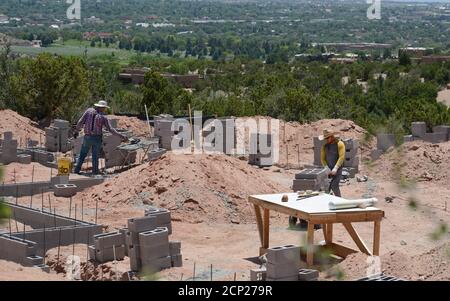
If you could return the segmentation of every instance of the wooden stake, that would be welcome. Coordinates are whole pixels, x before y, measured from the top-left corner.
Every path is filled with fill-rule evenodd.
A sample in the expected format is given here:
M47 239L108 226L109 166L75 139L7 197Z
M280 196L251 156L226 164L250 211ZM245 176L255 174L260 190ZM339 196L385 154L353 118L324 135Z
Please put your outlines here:
M213 280L213 267L211 263L210 270L210 278L212 282Z
M9 236L11 237L12 232L11 225L11 217L10 216L8 217L9 221Z
M234 274L234 281L236 281L236 271Z
M61 239L61 233L62 229L60 227L59 229L58 245L57 256L57 263L59 264L60 253Z
M25 223L23 223L23 241L25 241L26 231L25 227L26 227Z
M98 214L97 216L98 212L98 199L96 199L96 203L95 216L95 224L97 224L97 218Z
M195 276L196 264L194 261L193 274L193 281L195 281Z
M41 190L41 212L45 211L44 210L43 207L44 209L44 196L43 187Z
M30 204L30 208L32 208L33 194L34 190L33 192L34 188L33 190L34 178L34 173L35 167L33 164L32 171L32 178L31 185L32 183L31 187Z
M83 218L84 214L84 198L82 198L81 203L81 221L84 221L84 216Z
M44 250L43 257L43 263L45 267L46 250L46 227L44 222L43 233L43 246Z
M18 186L16 183L16 203L15 203L17 206L18 202Z
M72 197L70 197L69 206L69 219L71 217L71 213L72 203Z
M52 210L50 195L49 194L48 196L49 208L51 214Z

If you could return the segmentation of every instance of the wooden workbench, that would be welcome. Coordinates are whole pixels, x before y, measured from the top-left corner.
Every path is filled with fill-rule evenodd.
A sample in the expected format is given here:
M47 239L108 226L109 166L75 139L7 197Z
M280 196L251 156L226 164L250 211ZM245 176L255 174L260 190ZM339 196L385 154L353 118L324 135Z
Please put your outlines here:
M249 202L253 204L259 233L261 242L260 255L265 254L269 246L269 240L270 210L296 217L308 221L306 255L308 267L313 265L314 243L314 224L321 224L325 239L325 243L324 247L332 249L334 254L344 258L348 255L357 251L333 242L333 224L338 223L342 223L349 234L358 247L360 251L369 255L379 256L380 240L380 231L381 221L384 216L384 211L374 207L334 210L328 209L328 203L334 199L342 199L338 197L327 194L323 194L301 200L297 200L297 193L287 193L281 194L259 195L249 196ZM353 222L374 222L373 247L373 253L369 250L352 225ZM283 195L287 195L289 198L288 202L281 201Z

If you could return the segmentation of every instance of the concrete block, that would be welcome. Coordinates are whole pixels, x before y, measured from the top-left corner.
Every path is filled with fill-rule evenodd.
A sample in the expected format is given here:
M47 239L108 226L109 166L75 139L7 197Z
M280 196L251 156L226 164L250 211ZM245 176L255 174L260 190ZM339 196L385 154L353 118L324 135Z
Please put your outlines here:
M414 141L414 136L412 135L406 135L403 137L403 141L404 143L406 142L410 142Z
M115 250L114 248L96 249L95 250L95 260L98 262L103 263L116 260L123 260L125 256L125 245L121 245L119 246L115 246Z
M160 271L163 269L171 268L172 264L170 255L166 257L159 258L157 259L153 259L146 261L142 260L142 267L145 272L145 270L156 271Z
M166 228L156 228L156 229L149 231L139 233L139 241L140 245L148 246L157 245L169 245L168 234L168 229Z
M293 181L293 185L292 187L294 191L308 190L312 190L316 191L325 190L328 183L324 180L303 179L294 179Z
M96 250L95 246L91 245L92 246L88 246L89 260L96 261Z
M411 124L411 128L412 134L414 137L423 138L425 135L427 131L427 127L425 122L414 122Z
M345 167L353 167L358 168L359 166L359 161L360 163L359 157L355 157L351 158L346 158L343 165Z
M250 271L250 281L265 281L267 277L267 272L265 267L260 267L262 268L252 269Z
M130 232L138 232L136 233L153 230L157 228L157 218L153 216L144 216L146 217L137 218L133 218L128 220L128 228Z
M182 267L183 262L182 259L182 254L177 254L169 256L171 257L171 266L174 267Z
M444 132L440 132L436 133L427 133L423 136L423 140L430 143L437 143L446 142L448 137L446 133Z
M181 242L179 241L170 241L169 244L169 251L171 256L174 255L180 254L181 252Z
M105 233L99 234L94 236L94 245L96 249L100 249L111 248L115 245L116 246L124 245L125 243L125 238L123 234L119 232L112 232L110 233Z
M356 139L345 139L341 141L343 141L345 145L346 151L355 150L357 150L359 147L359 141Z
M148 159L149 161L153 161L158 159L163 155L166 153L166 149L157 148L159 149L149 151L148 154Z
M136 247L132 245L129 245L128 248L128 256L130 259L130 270L134 271L138 271L141 269L142 263L141 263L139 247Z
M145 216L152 216L156 218L156 222L158 226L161 225L171 223L171 215L169 210L161 208L151 208L153 209L149 209L145 210Z
M302 170L298 173L295 175L295 179L315 179L326 178L327 176L327 169L325 168L316 168L314 169L306 169Z
M150 260L151 259L155 259L163 257L170 256L169 245L168 243L158 244L143 244L141 243L139 247L140 247L140 256L142 261Z
M287 262L300 262L300 247L292 245L284 245L286 246L281 246L269 248L267 251L267 255L266 255L268 262L275 264L277 264Z
M378 134L377 137L377 149L384 150L382 151L387 151L390 147L394 147L395 145L395 135L393 134Z
M66 198L74 196L77 192L77 186L73 184L58 184L54 185L54 193L55 197L66 197Z
M55 119L54 122L53 126L56 128L69 128L70 124L69 121L64 120L60 119Z
M139 246L139 234L140 233L136 232L127 231L125 238L125 243L128 247L130 245Z
M42 265L44 262L44 258L41 256L33 255L35 256L29 256L25 258L24 264L25 266L29 266Z
M4 138L2 138L6 141L9 141L13 139L13 133L10 131L6 132L4 132L3 135Z
M24 154L22 155L18 155L17 157L17 161L21 164L31 164L31 155L28 155Z
M307 269L300 269L298 275L298 280L301 281L314 281L318 279L319 277L319 271L315 270Z
M275 264L268 262L266 265L267 273L267 277L276 279L294 276L298 276L300 264L300 259L297 261L286 261L286 263L282 263L282 264L279 263Z

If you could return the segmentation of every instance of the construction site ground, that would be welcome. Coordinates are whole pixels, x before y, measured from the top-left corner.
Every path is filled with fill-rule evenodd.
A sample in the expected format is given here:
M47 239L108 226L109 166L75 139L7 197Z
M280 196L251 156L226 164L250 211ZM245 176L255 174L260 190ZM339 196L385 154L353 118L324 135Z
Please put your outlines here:
M323 121L312 125L289 124L287 132L300 138L300 158L294 143L288 145L288 154L278 167L260 168L248 165L243 158L220 155L176 155L169 152L157 161L143 164L118 174L101 184L87 189L75 196L69 210L69 199L55 197L50 192L43 195L45 211L51 206L59 214L74 216L74 209L77 204L77 219L95 221L97 205L97 222L106 226L104 231L111 231L124 227L128 218L142 216L149 205L171 209L173 230L170 240L182 241L183 267L167 269L157 275L160 279L173 280L190 280L195 275L195 280L210 280L212 267L213 280L249 280L249 269L257 267L260 243L253 210L247 199L249 195L256 194L291 192L292 179L299 168L312 162L312 137L318 133L323 126L338 125L343 137L363 138L364 131L348 121ZM355 178L341 186L344 198L360 198L370 194L379 200L377 206L386 212L381 225L381 246L380 255L383 271L390 275L413 280L450 280L450 249L448 227L440 235L437 231L450 223L449 150L450 142L435 145L416 141L405 144L400 150L393 150L383 155L378 161L362 164L360 173L369 176L368 182L357 182ZM0 280L64 280L64 265L67 257L75 251L71 245L60 249L60 260L56 263L57 249L48 250L46 262L53 268L50 274L18 265L10 262L0 261ZM351 280L366 276L367 256L361 253L348 256L344 261L321 266L320 280ZM271 220L270 246L291 244L304 245L307 232L299 228L289 229L287 216L273 213ZM106 280L119 279L126 280L129 264L127 256L124 261L96 266L91 263L83 267L82 280ZM17 182L30 181L32 166L13 163L5 167L4 183L14 183L14 174ZM363 240L371 247L374 226L368 222L354 225ZM334 232L334 241L356 248L349 235L341 225L336 225ZM41 166L35 166L35 179L47 180L51 169ZM82 262L86 262L86 245L76 245L75 252ZM32 207L41 208L42 195L34 195ZM373 141L363 147L363 158L367 157ZM30 197L22 197L17 200L22 205L30 205ZM316 242L323 240L322 230L316 230ZM5 231L9 231L8 219L1 227Z

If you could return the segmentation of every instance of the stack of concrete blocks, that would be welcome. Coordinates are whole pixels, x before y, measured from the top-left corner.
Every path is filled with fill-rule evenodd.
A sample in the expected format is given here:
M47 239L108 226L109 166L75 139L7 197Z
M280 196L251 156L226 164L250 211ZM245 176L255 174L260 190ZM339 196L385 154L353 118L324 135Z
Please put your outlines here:
M69 142L69 136L70 126L69 122L64 120L56 119L52 126L45 128L45 135L46 139L45 146L48 151L55 152L61 152L65 153L71 149L71 145Z
M322 146L324 145L325 141L321 140L319 140L319 137L315 137L313 138L314 152L314 160L313 164L317 166L322 166L321 158L321 154Z
M26 153L32 156L31 157L32 162L37 162L43 165L48 166L52 166L56 165L55 159L55 155L52 153L42 149L36 148L32 149L27 149L25 153Z
M167 150L171 150L172 148L172 139L173 141L175 135L178 134L178 131L174 131L172 130L173 118L169 118L171 119L156 119L154 125L154 135L160 137L160 147Z
M166 149L159 148L157 149L151 150L149 151L147 156L149 161L153 161L158 159L163 155L166 153Z
M328 173L326 168L310 168L308 169L304 169L295 175L295 179L293 181L293 187L292 187L294 191L303 191L307 190L318 191L327 191L329 183L328 182Z
M145 216L148 217L155 217L156 221L156 227L164 227L168 228L169 232L169 235L172 234L171 214L169 210L161 208L153 208L145 210Z
M151 216L147 217L135 218L128 220L128 225L125 240L125 244L127 248L127 253L130 259L130 269L133 271L138 271L142 269L142 264L140 251L140 247L139 234L156 229L156 218Z
M439 126L435 126L432 133L427 133L423 136L423 140L427 142L434 143L440 143L445 142L449 140L450 126L441 125Z
M127 249L127 253L130 258L130 266L131 270L136 271L143 269L149 269L153 271L158 271L165 268L182 266L181 242L169 242L168 237L172 232L171 218L170 211L165 209L153 208L145 211L145 217L132 219L128 219L128 228L121 231L125 233L125 244Z
M427 132L427 126L425 122L412 122L411 127L412 136L413 136L415 140L420 139L424 139L425 135Z
M360 162L358 154L359 146L359 141L355 139L345 139L341 141L343 141L345 145L345 151L346 151L344 164L343 165L344 169L349 173L349 178L354 178L359 171L359 164Z
M295 246L291 245L286 246L274 247L267 250L266 281L298 281L299 277L300 259L300 247Z
M1 162L6 165L17 161L17 152L18 144L17 140L13 140L13 133L11 132L4 132L3 137L4 135L4 138L2 142Z
M174 267L182 267L182 261L181 246L181 242L177 241L172 241L170 242L169 243L169 254L171 258L171 266Z
M89 259L101 263L117 260L119 261L124 259L126 247L125 246L125 238L123 234L119 232L113 232L100 234L94 236L94 245L89 246Z
M249 164L258 166L263 167L269 167L274 164L273 151L272 134L251 134L250 137L250 145ZM256 150L252 148L256 145ZM268 147L269 149L268 154L267 151Z
M396 139L394 134L386 134L382 133L384 134L378 134L377 137L377 147L376 149L371 151L370 158L374 161L380 158L382 154L392 147L395 147L396 143Z
M153 230L139 233L139 248L141 264L144 271L153 272L158 272L163 269L169 268L172 266L172 262L170 254L169 239L169 232L167 228L163 227L159 227Z
M210 150L211 151L227 154L232 154L236 146L237 141L236 140L235 123L234 119L227 118L229 119L215 119L205 124L202 130L202 138L209 137L210 135L214 135L211 142L212 146Z
M4 235L0 240L0 249L2 254L1 258L6 258L7 260L19 263L27 267L40 267L43 265L44 257L36 255L37 250L36 243L31 241L25 240L12 236L8 236Z
M128 155L126 151L119 150L118 147L121 143L121 138L117 136L110 133L105 133L103 136L102 146L105 157L105 167L110 168L116 166L120 166L124 164L126 165L136 162L136 152L132 152ZM131 131L120 131L124 136L131 137Z
M54 196L57 197L63 197L68 198L74 196L77 192L77 186L73 184L56 184L54 187Z

